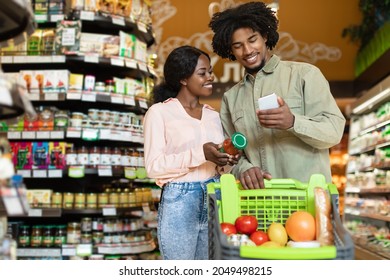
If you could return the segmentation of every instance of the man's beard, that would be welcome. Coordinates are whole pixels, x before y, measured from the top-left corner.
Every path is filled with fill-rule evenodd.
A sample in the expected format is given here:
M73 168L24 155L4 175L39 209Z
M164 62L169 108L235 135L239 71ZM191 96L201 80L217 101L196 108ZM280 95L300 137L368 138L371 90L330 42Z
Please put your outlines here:
M265 59L263 59L260 64L259 66L253 68L249 68L245 67L246 72L252 75L253 75L260 71L264 66L266 62Z

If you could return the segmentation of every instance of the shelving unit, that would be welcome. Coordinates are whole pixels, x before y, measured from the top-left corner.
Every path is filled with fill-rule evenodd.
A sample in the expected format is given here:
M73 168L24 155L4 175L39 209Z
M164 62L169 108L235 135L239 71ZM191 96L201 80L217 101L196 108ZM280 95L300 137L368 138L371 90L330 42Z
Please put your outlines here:
M356 246L356 259L390 259L390 133L390 75L369 90L353 104L348 149L349 158L346 172L347 176L344 221L345 225L352 233Z
M107 186L112 185L111 191L107 193L110 200L103 205L99 202L92 207L85 201L84 207L65 207L64 201L54 208L52 203L33 205L27 215L9 217L10 230L18 240L21 225L50 227L54 225L66 225L74 222L78 223L85 218L89 218L94 222L100 219L102 227L114 226L114 229L100 229L104 239L95 240L92 230L85 233L91 241L71 242L63 243L61 247L49 245L18 247L17 252L18 258L24 259L47 258L51 259L110 258L115 255L115 258L131 258L138 254L156 250L154 222L147 219L153 218L154 206L153 200L138 197L135 202L127 201L128 192L123 189L125 185L136 193L141 187L146 189L154 185L145 175L141 168L135 173L133 166L107 164L98 164L94 166L78 164L67 165L62 168L45 167L17 168L16 172L22 176L29 190L49 189L54 193L88 194L93 193L98 195L108 190ZM59 50L32 55L28 52L4 53L0 57L4 72L15 73L25 70L31 71L64 70L81 75L94 75L97 81L111 80L113 77L121 79L130 78L145 83L146 79L153 80L156 75L152 67L145 61L119 56L104 56L93 53L71 52L58 53ZM143 142L142 124L133 122L128 123L117 125L113 123L108 126L103 126L103 122L93 127L90 120L86 124L76 128L69 121L67 126L51 129L27 129L9 126L4 122L0 128L0 136L7 137L11 143L36 142L58 142L77 147L85 146L88 150L94 147L106 147L110 150L117 148L142 150ZM68 88L64 91L30 91L28 95L34 106L45 109L55 107L53 113L59 111L78 112L87 116L90 109L114 112L124 114L131 113L141 118L148 108L149 102L147 94L125 94L121 92L103 92L92 90L86 90L83 85L83 89L76 90ZM81 27L80 32L116 35L121 31L133 35L149 47L154 43L154 36L150 25L126 17L95 11L78 10L69 10L63 15L40 17L35 16L39 28L55 28L58 21L66 19L79 22ZM113 197L116 191L118 196L125 192L126 202L115 202ZM142 225L129 227L129 221L142 221ZM120 194L116 185L117 181L123 181ZM0 216L6 213L0 208Z
M0 260L12 260L16 259L15 249L17 245L15 240L8 233L8 218L10 207L15 204L19 205L20 201L15 194L17 194L10 184L10 179L13 174L13 166L9 159L8 141L0 135L0 157L1 161L0 172ZM35 25L32 12L29 6L23 0L17 1L11 0L1 4L0 10L0 16L2 23L0 26L0 47L8 46L11 42L18 43L22 42L35 30ZM2 69L0 67L0 85L1 89L0 112L0 120L11 119L25 113L34 114L31 103L23 94L17 85L5 79Z

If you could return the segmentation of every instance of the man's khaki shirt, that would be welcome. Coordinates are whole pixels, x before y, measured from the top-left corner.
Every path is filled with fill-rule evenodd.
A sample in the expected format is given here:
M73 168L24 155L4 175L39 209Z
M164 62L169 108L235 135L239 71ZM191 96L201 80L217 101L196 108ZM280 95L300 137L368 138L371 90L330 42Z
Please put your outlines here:
M321 72L317 67L306 63L282 61L274 54L264 67L254 77L247 72L242 80L225 93L222 100L220 114L226 137L230 136L235 132L240 132L247 136L248 142L245 152L232 172L238 178L241 173L252 167L256 166L271 173L273 178L293 178L307 183L311 175L317 173L325 175L327 182L331 182L331 170L329 154L329 148L339 143L344 132L345 120L330 91L329 84ZM271 94L275 93L284 99L295 117L295 121L293 127L287 130L271 129L262 127L259 122L255 113L258 108L258 98Z

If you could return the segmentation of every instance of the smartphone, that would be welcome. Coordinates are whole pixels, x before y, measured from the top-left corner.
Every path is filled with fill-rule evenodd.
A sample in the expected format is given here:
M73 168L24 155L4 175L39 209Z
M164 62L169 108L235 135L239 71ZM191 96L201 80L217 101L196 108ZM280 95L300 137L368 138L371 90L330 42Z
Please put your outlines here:
M264 110L278 108L279 106L277 99L277 95L274 93L271 94L258 99L258 105L260 110Z

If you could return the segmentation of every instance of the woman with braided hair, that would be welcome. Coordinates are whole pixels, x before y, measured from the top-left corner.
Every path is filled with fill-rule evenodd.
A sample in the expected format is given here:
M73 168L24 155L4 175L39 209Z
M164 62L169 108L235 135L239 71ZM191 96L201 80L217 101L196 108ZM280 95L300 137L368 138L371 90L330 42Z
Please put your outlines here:
M213 32L212 46L215 53L224 58L239 62L246 69L243 79L225 93L222 98L220 114L224 131L228 138L237 130L246 135L248 144L237 165L233 168L232 173L238 178L245 189L264 188L264 179L277 178L293 178L307 183L311 174L320 173L326 177L327 182L331 182L329 148L339 143L344 132L345 120L331 93L328 82L318 68L307 63L284 61L271 52L278 42L279 36L277 30L279 22L273 11L262 2L250 2L216 13L212 16L209 26ZM262 101L257 99L275 93L277 97L276 107L264 110L258 109Z

